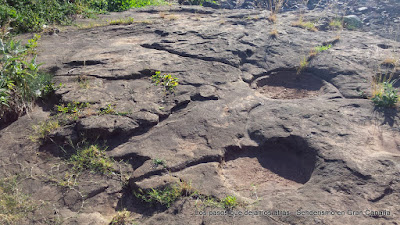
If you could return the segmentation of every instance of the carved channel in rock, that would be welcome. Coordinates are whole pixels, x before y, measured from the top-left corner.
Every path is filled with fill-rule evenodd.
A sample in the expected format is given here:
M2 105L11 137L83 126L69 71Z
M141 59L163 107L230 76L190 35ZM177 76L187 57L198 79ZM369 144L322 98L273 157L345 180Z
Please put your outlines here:
M261 93L265 95L270 98L277 99L297 99L314 97L323 94L323 88L324 84L322 80L316 77L309 73L296 74L296 71L278 71L266 76L261 77L257 79L253 82L251 86L256 89Z
M280 191L296 189L300 187L304 184L309 181L316 165L316 153L314 149L308 146L307 142L300 137L292 136L283 138L275 138L271 139L259 147L255 147L240 149L237 147L228 148L225 157L225 161L222 166L222 173L225 178L226 185L230 188L244 196L249 197L255 187L261 193L269 191Z

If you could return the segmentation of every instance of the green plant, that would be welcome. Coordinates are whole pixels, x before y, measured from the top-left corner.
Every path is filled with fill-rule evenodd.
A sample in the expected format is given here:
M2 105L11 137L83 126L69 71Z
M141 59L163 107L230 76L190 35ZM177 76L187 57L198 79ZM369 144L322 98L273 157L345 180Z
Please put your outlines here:
M160 71L156 71L154 75L152 75L152 81L156 84L154 85L158 85L160 84L166 88L166 90L170 91L174 91L174 90L179 83L178 82L178 78L170 74L163 74L162 76Z
M141 189L137 190L139 191L134 191L133 193L137 198L141 199L146 202L152 204L157 203L165 206L168 208L170 207L172 203L173 203L182 196L187 196L194 192L193 191L193 190L190 183L184 182L177 182L179 183L171 184L159 190L155 189L147 190L145 191Z
M165 160L161 159L153 159L153 165L154 167L158 167L159 165L165 167L166 167L166 163Z
M84 102L74 102L76 101L67 103L67 105L63 104L55 106L57 107L57 111L64 114L79 114L82 110L90 105L90 103Z
M69 161L73 166L72 170L78 173L87 169L96 172L103 173L101 174L111 173L113 170L113 160L106 155L105 150L107 148L102 148L97 145L87 145L81 148L78 148L76 153L70 157Z
M237 206L238 205L237 198L234 196L228 196L221 200L221 201L224 207L224 208L231 209Z
M319 52L325 51L331 48L332 46L332 44L327 45L319 46L315 47L315 49L318 53Z
M302 18L301 18L297 21L292 23L292 26L297 27L298 27L312 31L318 31L318 29L316 28L314 23L310 22L304 22Z
M374 78L372 82L372 97L371 99L376 106L381 107L395 107L396 104L399 100L399 91L395 88L392 86L399 80L392 80L390 75L388 78L384 76L380 75Z
M33 212L36 208L36 207L33 201L29 199L29 196L22 194L18 187L18 176L14 176L10 177L2 178L0 180L0 224L21 224L21 220L27 217L29 213Z
M134 22L134 18L130 17L127 18L115 20L112 20L108 23L111 25L126 25L133 24Z
M343 27L343 20L339 19L334 19L330 21L329 26L333 29L342 29Z
M44 139L54 130L60 127L60 124L58 120L48 120L46 121L45 121L33 126L33 134L30 136L29 137L30 140L34 142L38 142L39 140Z
M48 74L39 72L40 64L36 64L36 51L37 43L40 38L38 34L32 39L28 40L28 44L22 45L20 41L15 41L11 38L4 37L0 39L0 118L7 112L14 112L20 115L28 109L29 109L29 104L37 98L42 97L52 92L54 89L53 83L51 83L52 76Z
M99 112L98 113L99 115L112 114L117 114L114 108L111 104L107 104L105 108L100 108Z
M300 61L300 65L297 70L297 74L299 74L307 67L309 63L307 59L307 57L305 57Z

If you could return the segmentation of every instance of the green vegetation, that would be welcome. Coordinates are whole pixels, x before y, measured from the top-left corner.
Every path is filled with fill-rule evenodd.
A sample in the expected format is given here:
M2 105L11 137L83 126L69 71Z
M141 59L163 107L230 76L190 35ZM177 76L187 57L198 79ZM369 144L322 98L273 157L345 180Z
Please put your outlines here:
M114 109L114 107L110 104L109 104L104 108L100 108L100 109L98 113L99 115L112 114L118 114Z
M18 176L11 176L13 177L1 178L0 181L0 224L21 224L22 220L28 216L28 214L34 211L36 207L30 199L29 201L29 197L21 193L18 188Z
M166 163L165 160L161 159L153 159L153 165L155 168L159 166L163 166L164 168L166 167Z
M55 90L51 82L52 76L48 74L39 72L39 64L36 63L36 53L37 41L41 38L38 34L32 39L28 40L28 43L24 45L19 41L15 41L4 34L2 38L0 38L0 117L2 117L8 112L16 113L20 115L28 109L29 109L29 104L39 97L43 97Z
M299 74L308 66L309 62L307 59L307 57L305 57L300 61L300 65L297 70L297 74Z
M87 145L81 148L78 148L76 153L70 157L69 161L73 166L72 170L76 173L78 173L84 170L88 170L99 173L104 174L111 173L113 169L112 170L113 164L113 160L108 157L105 153L106 148L102 148L97 145Z
M163 74L162 76L160 71L156 71L154 76L153 74L152 77L152 81L156 84L154 85L158 85L160 84L165 87L167 91L173 92L176 86L178 86L178 78L170 74Z
M343 20L339 19L334 19L330 21L329 26L333 29L342 29L343 27Z
M237 198L234 196L228 196L221 200L221 201L224 207L224 208L231 209L237 206L238 205Z
M3 27L8 23L13 28L15 33L35 31L33 32L41 31L45 25L60 24L62 25L69 24L73 21L74 15L79 14L85 17L92 17L100 13L104 13L110 11L122 11L127 10L133 7L142 7L150 5L157 5L164 4L164 0L76 0L72 1L60 0L27 0L23 1L19 0L0 0L0 26Z
M122 19L114 20L109 21L109 24L112 25L126 25L133 24L134 22L134 18L130 17Z
M332 46L332 44L327 45L319 46L315 47L315 49L318 53L319 52L325 51L331 48Z
M192 188L190 183L183 182L179 182L179 183L172 184L165 187L159 190L155 189L153 189L145 191L140 189L137 191L133 192L134 196L148 203L155 204L155 203L163 205L169 208L171 205L173 203L181 197L184 196L188 196L195 193Z
M67 105L63 104L55 106L57 107L57 111L64 114L80 114L82 110L83 109L89 106L90 104L86 102L74 102L67 103Z
M372 97L371 99L376 106L381 107L395 107L396 103L398 103L399 99L399 91L395 88L392 86L399 80L391 80L391 77L390 77L386 79L385 76L377 76L372 82Z
M45 121L33 126L33 134L30 136L29 137L30 140L34 142L37 142L44 139L53 131L59 127L60 127L60 124L58 120L50 120L52 119Z
M304 22L301 18L297 21L292 23L292 26L297 27L298 27L312 31L318 31L318 29L316 28L314 23L310 22Z
M125 209L122 211L117 212L117 214L113 217L111 223L110 221L110 225L122 225L133 224L133 219L130 219L130 212Z

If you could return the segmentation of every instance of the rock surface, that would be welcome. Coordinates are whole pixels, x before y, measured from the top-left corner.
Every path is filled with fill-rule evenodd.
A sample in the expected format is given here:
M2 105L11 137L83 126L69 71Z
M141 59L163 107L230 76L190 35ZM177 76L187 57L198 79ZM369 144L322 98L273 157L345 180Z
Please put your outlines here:
M55 74L55 82L64 84L57 92L63 102L89 102L91 111L97 112L110 104L118 115L87 114L68 126L66 134L84 135L91 140L105 140L110 147L106 150L109 156L130 162L130 166L120 166L121 174L129 175L130 189L140 188L145 189L158 188L178 180L189 182L199 193L221 199L229 195L237 197L245 205L230 212L265 211L264 215L208 216L196 215L198 208L194 199L184 198L176 202L169 208L147 208L128 191L124 191L118 179L91 174L81 177L78 187L70 189L50 185L40 178L49 177L61 160L48 155L53 145L29 145L26 140L32 123L48 115L39 110L32 113L32 118L26 116L0 131L1 157L3 168L8 164L32 166L33 176L37 190L28 190L39 199L43 199L39 193L51 193L46 200L54 206L53 221L59 216L64 224L101 224L109 221L116 209L126 208L132 211L140 224L353 224L398 224L400 216L400 118L396 109L377 110L370 100L360 96L360 92L370 96L370 81L377 73L377 68L388 55L399 55L400 43L361 31L340 30L340 40L333 42L339 31L330 30L313 32L290 25L299 18L295 12L279 13L276 25L268 21L269 12L264 10L217 9L188 6L170 6L127 11L121 15L134 17L137 22L130 25L105 26L65 32L42 37L37 61L45 63L44 67ZM150 78L157 71L172 74L179 78L179 84L171 94L161 86L155 86ZM318 54L299 75L297 71L300 63L310 50L326 43L334 43L331 48ZM333 19L335 14L312 11L304 15L305 20L316 18ZM153 159L163 159L166 168L153 166ZM271 38L269 33L274 27L280 32L278 38ZM329 212L330 215L308 215L310 211ZM41 154L32 160L29 154L35 155L40 146ZM172 20L159 12L175 16ZM209 213L222 209L207 209ZM393 76L399 77L399 70Z

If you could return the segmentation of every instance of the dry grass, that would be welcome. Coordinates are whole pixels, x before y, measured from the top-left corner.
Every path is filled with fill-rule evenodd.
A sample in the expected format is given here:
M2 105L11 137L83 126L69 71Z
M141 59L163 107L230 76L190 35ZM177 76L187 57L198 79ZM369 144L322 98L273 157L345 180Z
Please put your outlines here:
M277 15L274 13L272 13L268 18L269 21L273 23L275 23L277 19Z
M121 19L115 20L113 20L109 21L109 24L112 25L129 25L134 23L134 18L130 17Z
M381 63L381 65L387 66L391 66L395 67L397 64L397 59L393 58L388 58L384 59Z
M308 57L304 57L300 62L300 65L297 70L297 74L299 74L308 66L309 62L307 58Z
M301 18L297 21L292 23L292 26L297 27L298 27L309 30L315 32L319 30L316 28L314 23L310 22L304 22Z
M278 38L279 34L276 28L275 28L271 30L269 34L271 38L275 38L273 39Z

